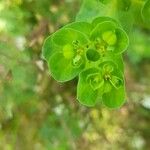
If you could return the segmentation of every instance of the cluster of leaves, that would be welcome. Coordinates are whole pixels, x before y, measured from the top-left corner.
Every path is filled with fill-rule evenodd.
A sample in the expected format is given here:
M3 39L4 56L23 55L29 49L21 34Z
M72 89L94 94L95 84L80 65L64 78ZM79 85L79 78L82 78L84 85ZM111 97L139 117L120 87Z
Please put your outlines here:
M123 74L123 65L121 53L127 48L128 44L128 38L125 32L118 23L114 20L108 17L100 17L93 20L92 24L85 22L75 22L68 25L59 30L55 33L46 39L43 48L43 54L48 63L51 75L58 81L65 82L71 80L79 75L79 80L77 88L77 99L83 104L88 106L92 106L102 99L105 105L111 108L120 107L123 103L125 99L124 81Z
M76 18L77 22L67 25L46 39L43 48L43 57L47 60L50 72L53 77L58 81L63 82L71 80L79 75L79 80L77 88L77 99L83 104L88 106L92 106L96 104L96 102L102 100L105 105L111 108L116 108L121 106L125 100L125 94L123 72L123 64L121 54L124 50L126 50L129 42L127 35L125 31L129 32L132 25L134 16L132 12L136 12L135 8L137 8L137 1L136 3L136 7L132 6L135 2L129 0L127 1L122 1L118 0L117 2L113 0L112 1L106 0L93 1L85 0ZM144 3L145 2L140 3L140 7L141 15L141 19L143 16L143 21L150 22L146 19L149 15L149 8L150 1L148 0Z

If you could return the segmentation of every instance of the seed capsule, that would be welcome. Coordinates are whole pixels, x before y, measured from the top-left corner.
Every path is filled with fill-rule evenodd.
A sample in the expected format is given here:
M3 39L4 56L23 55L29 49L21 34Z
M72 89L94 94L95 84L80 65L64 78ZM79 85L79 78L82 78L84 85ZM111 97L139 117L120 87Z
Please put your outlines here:
M74 57L74 52L73 47L69 44L68 44L64 46L63 49L63 54L66 59L70 59Z
M117 37L115 33L116 32L111 31L107 31L103 33L102 36L103 40L109 45L112 46L110 45L115 45L117 41Z
M82 63L82 57L80 55L76 55L74 59L73 60L72 65L73 63L73 66L77 67L81 65Z

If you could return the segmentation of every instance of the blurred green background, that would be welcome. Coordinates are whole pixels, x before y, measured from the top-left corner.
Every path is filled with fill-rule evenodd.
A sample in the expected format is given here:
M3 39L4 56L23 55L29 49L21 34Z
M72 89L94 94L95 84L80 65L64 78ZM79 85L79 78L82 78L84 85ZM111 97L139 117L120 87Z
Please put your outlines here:
M80 7L81 0L0 0L0 150L149 150L150 148L150 31L143 26L135 25L130 35L130 46L124 55L125 65L125 71L127 95L127 103L121 109L113 110L107 108L101 105L90 108L82 106L76 99L76 87L77 79L63 84L57 83L49 74L46 63L41 57L41 52L43 41L47 36L66 24L73 21Z

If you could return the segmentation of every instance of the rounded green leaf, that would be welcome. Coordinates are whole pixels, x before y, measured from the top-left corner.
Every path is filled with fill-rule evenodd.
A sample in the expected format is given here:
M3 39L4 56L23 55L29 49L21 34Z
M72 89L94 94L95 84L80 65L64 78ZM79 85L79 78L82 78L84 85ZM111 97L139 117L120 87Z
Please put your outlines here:
M103 87L99 92L102 96L104 93L107 93L111 91L112 87L112 86L109 81L105 81Z
M63 47L67 44L73 44L73 42L78 41L81 45L86 44L87 44L88 40L87 36L76 30L69 28L63 28L59 30L53 35L53 42L57 45L61 47Z
M117 42L115 46L114 51L116 54L120 54L127 49L127 48L129 44L129 39L126 33L123 29L119 28L118 27L115 31L117 38Z
M60 51L61 49L61 47L60 47L54 43L52 39L52 35L48 37L47 37L45 41L44 42L42 49L42 54L43 58L47 60L48 61L51 56L56 52Z
M110 92L106 93L104 93L102 97L102 102L103 100L104 105L110 108L118 108L120 107L124 104L125 100L125 90L124 85L122 86L118 89L117 89L113 87Z
M104 32L110 31L114 31L116 27L116 24L114 22L110 21L105 21L101 23L100 23L95 27L91 33L91 40L95 40L96 38L101 37Z
M65 46L70 44L71 45L72 45L74 41L78 41L81 45L86 44L87 44L88 40L87 36L76 30L67 28L65 30L65 27L61 29L56 32L47 38L44 42L42 49L42 53L43 57L47 60L49 60L49 59L55 52L62 51ZM70 26L70 27L73 26L75 29L75 25L73 24L71 25ZM77 30L77 25L76 28Z
M116 55L112 57L115 62L117 65L119 69L123 74L124 70L124 65L122 55Z
M83 33L89 37L90 33L92 29L92 25L90 23L84 22L74 22L72 23L67 25L63 28L70 28L78 31L82 33Z
M114 58L107 58L103 59L103 61L99 64L99 68L104 71L112 72L117 69L118 69L118 65L114 62L116 61L112 59Z
M100 70L95 68L91 68L89 69L84 71L80 73L79 78L78 84L77 87L77 98L80 103L87 106L94 106L96 103L100 98L99 93L98 91L101 86L100 87L96 88L94 87L99 85L95 84L95 86L93 82L91 85L91 79L96 75L94 74L100 73ZM102 85L103 80L102 82L99 83Z
M83 70L84 66L84 59L80 64L76 65L73 65L73 59L66 59L63 54L63 53L58 52L60 53L56 53L49 59L48 63L50 71L51 74L54 79L60 82L65 82L73 79L74 78Z
M123 77L123 69L122 64L123 66L122 61L121 57L120 60L117 56L118 61L117 59L115 63L115 58L113 61L113 59L109 59L108 57L108 59L104 59L99 65L99 67L102 71L103 74L108 73L109 73L114 76L116 76L122 80L124 80Z
M106 44L107 42L107 45L105 49L106 49L108 53L110 51L116 54L120 54L127 49L128 45L129 45L129 41L128 37L126 33L123 29L116 27L116 26L113 22L107 21L104 22L99 24L94 28L94 29L91 34L91 40L93 40L93 41L97 39L98 38L99 38L103 39Z
M107 93L107 92L111 91L112 87L118 89L124 84L123 72L122 71L117 64L110 60L109 61L107 60L99 64L99 67L102 71L103 76L105 83L104 81L104 86L103 93Z
M99 65L100 65L101 68L101 64L107 62L109 62L116 65L122 73L123 71L124 73L124 67L122 55L115 55L109 52L107 56L108 57L102 57Z
M124 71L124 65L122 55L114 55L111 53L109 53L109 55L101 60L101 63L108 61L110 61L110 62L115 64L119 70L123 73Z
M121 106L125 101L125 96L124 79L123 74L118 65L109 60L110 61L105 61L100 64L99 67L102 68L102 71L105 78L104 89L103 93L104 93L102 97L103 101L103 102L107 107L112 108L117 108ZM107 75L107 73L109 74L108 79L108 81L105 75Z
M119 23L115 20L113 18L107 17L99 17L95 19L94 19L92 23L93 27L95 27L99 24L104 22L107 21L114 22L112 23L116 24L116 26L120 27Z
M92 87L93 90L96 90L102 87L104 83L104 81L101 73L94 73L89 75L88 74L87 81L88 82L89 82L91 87Z

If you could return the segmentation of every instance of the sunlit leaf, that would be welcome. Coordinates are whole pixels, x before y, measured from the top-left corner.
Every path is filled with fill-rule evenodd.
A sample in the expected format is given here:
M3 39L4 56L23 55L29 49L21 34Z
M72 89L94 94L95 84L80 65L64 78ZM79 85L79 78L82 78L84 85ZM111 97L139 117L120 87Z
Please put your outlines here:
M113 87L110 92L104 94L103 97L103 102L107 107L112 108L118 108L122 106L124 104L125 100L125 90L124 86L122 86L118 89L117 89Z
M109 31L114 31L115 27L116 29L116 24L110 21L104 21L106 22L99 23L93 30L91 34L91 39L93 40L97 38L97 37L101 37L104 32Z
M114 19L110 17L105 17L101 16L103 17L98 17L93 20L92 23L93 27L95 27L100 23L102 23L106 21L110 21L116 24L117 26L118 24L118 28L120 26L118 22Z
M43 55L46 60L50 60L48 59L55 53L61 51L63 51L64 47L66 47L66 45L72 45L74 41L78 41L80 45L85 44L86 44L88 40L86 36L87 35L85 35L80 32L73 29L65 28L58 30L57 32L48 37L45 41L43 45L42 52Z
M65 28L71 28L75 30L80 31L82 33L87 34L85 35L89 36L92 29L92 28L91 24L90 24L86 22L73 22L73 23L66 25Z
M77 40L78 41L82 44L86 44L88 40L86 36L87 35L85 35L78 31L70 28L65 28L58 30L55 34L54 32L53 38L53 42L57 45L61 47L62 47L67 44L71 44L75 41Z
M91 40L95 40L97 38L102 38L108 45L109 46L114 46L114 49L111 50L117 54L120 54L121 53L125 50L127 49L129 42L128 36L127 35L123 29L117 27L114 23L109 21L105 21L105 22L98 24L94 29L91 34ZM108 46L108 50L109 52L109 48Z
M42 48L42 52L43 58L47 59L45 60L49 60L49 59L52 55L52 54L61 50L61 47L55 44L52 39L54 37L50 36L44 41L44 43Z
M95 88L91 87L95 85L90 86L92 85L91 84L90 79L93 79L91 78L89 78L89 74L90 76L91 77L96 74L99 73L100 73L98 69L94 68L90 68L90 69L84 71L80 73L79 78L77 89L77 98L81 104L88 106L94 106L99 99L100 101L100 96L98 92L99 88L102 88L101 87L100 85L98 88L94 89ZM102 80L99 84L100 84L103 82Z
M84 66L84 61L80 62L82 63L80 64L76 67L77 66L73 66L73 62L72 59L66 59L63 54L63 53L58 52L60 53L57 53L53 54L51 58L49 59L48 63L50 71L51 74L54 79L60 82L63 82L68 81L74 78L83 70Z
M129 44L129 40L127 35L125 31L123 29L119 28L118 27L115 31L117 38L116 46L115 47L114 52L118 54L121 53L126 50Z

